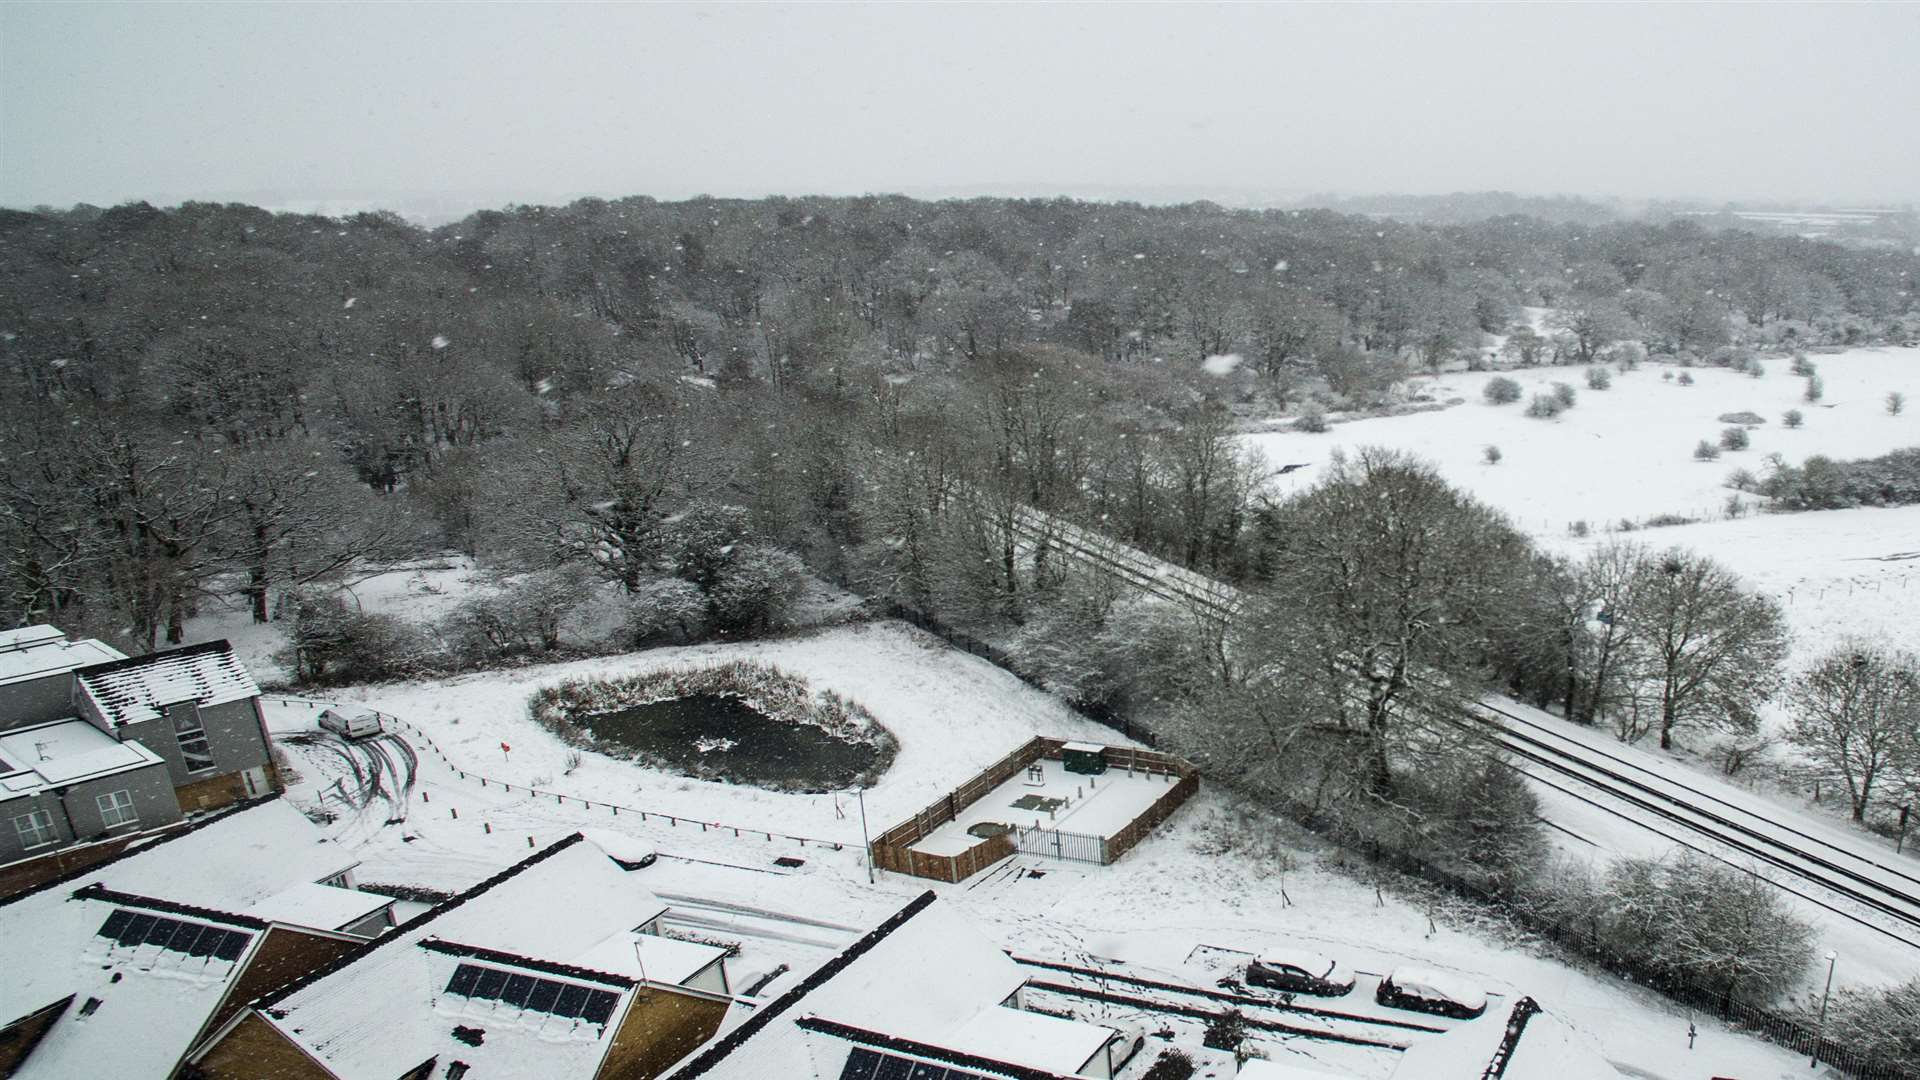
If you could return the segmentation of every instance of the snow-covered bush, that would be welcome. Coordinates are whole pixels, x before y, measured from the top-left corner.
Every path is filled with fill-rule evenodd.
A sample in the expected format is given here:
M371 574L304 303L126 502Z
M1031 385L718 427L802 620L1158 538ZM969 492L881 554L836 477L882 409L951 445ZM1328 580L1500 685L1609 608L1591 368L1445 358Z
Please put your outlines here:
M1888 392L1885 398L1885 407L1889 416L1899 416L1904 409L1905 395L1899 391Z
M339 596L309 590L292 593L281 602L283 615L290 609L292 617L288 626L289 646L284 655L296 681L311 684L337 684L388 680L421 673L436 666L438 653L429 637L418 628L394 616L364 612Z
M1295 430L1311 433L1323 433L1328 430L1329 424L1324 408L1317 404L1311 402L1303 406L1293 425Z
M1676 380L1679 385L1686 386L1690 386L1694 385L1695 381L1691 373L1682 371Z
M743 544L733 550L707 592L710 625L717 633L733 635L760 634L784 624L805 586L805 566L797 557L780 549L761 545Z
M1488 380L1483 389L1483 396L1489 404L1506 404L1518 401L1522 394L1522 388L1516 380L1503 376L1499 376Z
M1495 465L1499 464L1503 457L1501 449L1496 445L1489 444L1483 448L1483 459L1486 464L1491 465Z
M1719 438L1719 444L1722 449L1736 451L1747 449L1750 444L1750 438L1746 427L1734 425L1723 429Z
M1587 369L1585 375L1586 384L1590 390L1602 391L1610 389L1612 382L1612 376L1609 370L1602 366L1594 366Z
M1695 459L1701 461L1712 461L1718 459L1721 452L1720 447L1702 438L1696 446L1693 453Z
M1895 985L1868 989L1844 989L1834 994L1826 1014L1826 1035L1834 1042L1878 1059L1891 1067L1905 1066L1905 1075L1920 1075L1920 976ZM1816 1024L1821 1010L1818 996L1809 994L1802 1004L1803 1023Z
M1551 395L1563 408L1571 408L1576 403L1576 391L1570 384L1562 382L1556 382L1552 384Z
M549 652L561 647L561 626L567 616L584 602L591 587L589 580L577 567L564 567L527 574L478 593L463 601L448 618L446 626L455 655L464 661L479 661L504 656Z
M1799 409L1789 409L1783 415L1783 424L1790 429L1800 428L1804 422L1804 414Z
M1557 396L1549 394L1536 394L1530 400L1526 410L1526 415L1533 418L1548 419L1555 418L1567 408L1566 404Z
M1822 379L1816 375L1807 378L1803 395L1804 400L1811 403L1820 401L1824 394L1824 384Z
M674 578L659 578L641 583L629 596L624 631L630 644L642 646L666 643L696 641L705 633L707 602L705 594L694 583Z
M1816 366L1804 352L1795 352L1790 369L1793 376L1805 378L1814 376L1817 372Z

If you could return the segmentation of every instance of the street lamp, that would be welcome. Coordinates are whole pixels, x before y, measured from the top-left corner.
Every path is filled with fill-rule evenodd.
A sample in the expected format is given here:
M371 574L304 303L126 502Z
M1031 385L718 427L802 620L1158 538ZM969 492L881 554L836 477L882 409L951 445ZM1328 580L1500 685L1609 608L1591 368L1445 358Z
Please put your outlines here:
M1810 1054L1810 1067L1818 1067L1818 1051L1823 1037L1824 1023L1827 1012L1837 954L1834 950L1830 950L1824 955L1829 967L1813 1044Z
M873 847L868 832L867 819L864 806L864 787L857 790L861 820L865 858L870 885L875 884L875 878L873 860Z

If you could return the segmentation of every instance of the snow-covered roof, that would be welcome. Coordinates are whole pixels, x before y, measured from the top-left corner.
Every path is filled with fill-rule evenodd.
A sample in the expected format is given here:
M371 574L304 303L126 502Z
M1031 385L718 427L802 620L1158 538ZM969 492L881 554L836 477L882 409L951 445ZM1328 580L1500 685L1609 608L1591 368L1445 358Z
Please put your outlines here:
M292 886L321 881L351 869L357 861L287 801L278 797L266 799L76 875L81 882L100 882L110 888L239 914Z
M615 993L623 1011L635 981L618 973L591 969L577 961L611 938L656 916L665 906L632 875L620 869L598 848L576 833L315 973L269 996L259 1004L266 1019L342 1080L390 1080L431 1057L468 1062L477 1075L592 1075L612 1039L603 1026L448 989L462 963ZM453 1039L455 1026L480 1027L487 1033L478 1047Z
M1072 1075L1119 1034L1112 1028L990 1004L936 1045L1019 1065Z
M298 882L248 907L245 913L263 920L294 926L336 931L355 923L394 903L391 897L312 882Z
M1334 973L1339 966L1337 961L1312 950L1291 945L1275 943L1266 947L1255 957L1259 963L1269 966L1287 966L1296 967L1322 978Z
M1063 744L1062 750L1085 753L1102 753L1106 747L1099 744L1088 742L1068 742Z
M0 734L0 801L28 796L50 788L161 764L163 759L138 743L117 741L80 719L68 719L16 729Z
M614 934L567 962L581 967L623 975L636 980L644 978L653 983L680 985L726 957L726 951L719 947L629 931Z
M112 859L0 901L0 941L6 942L5 977L0 979L0 1025L72 996L71 1002L15 1075L20 1077L165 1076L184 1054L262 938L267 924L247 908L294 885L338 873L352 863L291 805L276 796L227 810L198 824L164 834ZM121 910L199 929L196 943L213 930L245 936L244 947L227 960L213 952L163 946L150 937L127 945L101 934ZM90 998L99 1002L82 1016Z
M227 641L219 640L78 669L73 673L79 687L107 723L114 726L157 719L166 707L190 700L206 707L257 696L260 690Z
M127 944L101 934L120 910L155 915L105 898L75 898L69 888L34 895L25 902L0 907L0 940L6 941L6 977L0 980L0 1025L70 997L68 1007L12 1075L21 1078L64 1078L78 1076L153 1077L168 1075L195 1038L262 937L259 931L190 915L159 915L202 932L230 931L248 936L243 950L231 961L208 953L198 956L145 942Z
M85 666L125 659L125 654L95 639L69 640L58 628L48 625L38 625L0 632L0 685L35 679Z
M889 1051L937 1056L969 1071L994 1073L993 1065L1069 1076L1115 1033L1106 1027L1022 1013L1000 1005L1025 983L1025 972L954 909L940 905L928 891L775 1000L764 1005L668 1075L674 1080L756 1080L768 1076L836 1080L861 1040L884 1039Z

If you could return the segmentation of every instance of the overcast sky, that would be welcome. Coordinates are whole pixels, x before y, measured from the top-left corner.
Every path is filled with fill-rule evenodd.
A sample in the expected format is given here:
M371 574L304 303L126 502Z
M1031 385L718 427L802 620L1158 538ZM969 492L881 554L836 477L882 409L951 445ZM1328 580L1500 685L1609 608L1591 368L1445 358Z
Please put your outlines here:
M1920 4L1569 6L836 5L34 4L0 3L0 204L210 199L539 201L579 195L916 192L1117 193L1441 192L1488 189L1640 197L1920 202Z

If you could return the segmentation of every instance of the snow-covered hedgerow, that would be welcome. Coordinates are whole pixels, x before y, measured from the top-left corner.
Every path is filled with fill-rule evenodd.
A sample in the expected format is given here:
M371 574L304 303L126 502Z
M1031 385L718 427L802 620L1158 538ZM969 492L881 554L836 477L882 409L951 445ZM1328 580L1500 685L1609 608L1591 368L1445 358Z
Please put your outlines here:
M571 679L536 691L529 700L531 717L572 745L600 749L587 718L656 702L701 695L735 698L775 722L815 727L833 739L873 747L879 758L875 772L883 771L897 749L897 740L863 705L828 690L813 691L806 679L762 661L740 660L707 666L664 668L613 679Z

